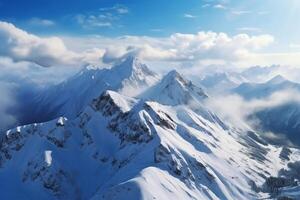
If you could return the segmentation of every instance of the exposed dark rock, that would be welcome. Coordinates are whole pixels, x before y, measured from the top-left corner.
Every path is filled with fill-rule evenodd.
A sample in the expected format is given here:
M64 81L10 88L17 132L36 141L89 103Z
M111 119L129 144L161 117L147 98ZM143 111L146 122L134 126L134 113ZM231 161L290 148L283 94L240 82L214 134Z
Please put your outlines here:
M282 160L286 160L289 161L290 160L289 155L293 152L287 147L283 147L280 153L280 157Z

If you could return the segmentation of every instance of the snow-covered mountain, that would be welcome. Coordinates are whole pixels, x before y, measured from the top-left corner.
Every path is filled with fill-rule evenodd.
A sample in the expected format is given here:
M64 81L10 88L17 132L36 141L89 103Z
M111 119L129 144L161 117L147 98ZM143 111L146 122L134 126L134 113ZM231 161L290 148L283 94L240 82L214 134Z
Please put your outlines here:
M33 116L39 116L31 121L46 121L60 116L64 116L69 118L73 118L88 105L91 100L96 97L102 92L109 90L117 91L128 96L135 96L144 91L148 87L160 80L158 75L150 70L145 64L142 64L138 58L130 56L122 62L118 64L110 69L100 69L96 67L90 66L87 67L74 76L65 81L42 92L33 102Z
M247 99L260 98L265 98L276 92L282 91L285 90L292 90L290 89L299 90L300 92L300 84L287 80L287 79L280 75L278 75L263 83L243 83L237 87L233 89L234 92L239 94Z
M289 99L289 96L282 96L284 103L274 106L267 107L254 113L252 117L258 118L260 122L257 126L264 131L270 131L280 136L278 142L276 138L273 138L273 141L281 143L283 142L287 142L286 138L290 140L294 144L299 146L300 144L299 134L300 126L299 120L300 118L300 104L298 100ZM262 99L269 98L276 93L287 91L291 91L295 97L297 92L300 93L300 84L292 82L284 78L283 76L278 75L266 82L261 84L247 83L242 84L233 91L242 96L247 100L256 99Z
M140 95L140 97L152 100L161 103L161 104L172 105L190 104L194 102L201 101L209 96L204 92L202 88L195 86L191 81L187 80L175 70L173 70L166 75L159 83L150 88Z
M273 77L274 75L279 74L281 66L277 65L274 65L270 66L256 66L250 67L244 70L241 74L243 76L252 82L265 82L269 79Z
M295 82L298 82L300 75L300 70L298 67L279 65L273 65L269 66L256 66L250 67L242 71L241 75L246 78L250 81L253 82L257 82L261 83L265 82L273 77L277 75L282 75Z
M268 197L270 193L279 190L282 185L274 184L280 179L276 177L281 169L295 169L290 165L300 159L300 151L292 148L280 148L268 144L252 131L235 128L224 122L202 104L203 99L209 98L202 90L173 70L161 80L135 98L124 95L124 90L120 89L116 91L102 91L73 119L61 117L45 123L26 125L8 131L1 135L0 146L0 180L5 180L0 183L1 198L6 199L161 199L255 199ZM136 65L138 71L143 70L143 65ZM151 80L156 76L149 72ZM83 72L84 77L88 76Z
M213 93L222 93L227 92L232 89L235 88L241 84L244 83L248 82L248 80L238 73L233 73L235 72L229 73L219 73L221 72L218 73L210 74L204 77L199 83L207 89L207 90L212 92Z

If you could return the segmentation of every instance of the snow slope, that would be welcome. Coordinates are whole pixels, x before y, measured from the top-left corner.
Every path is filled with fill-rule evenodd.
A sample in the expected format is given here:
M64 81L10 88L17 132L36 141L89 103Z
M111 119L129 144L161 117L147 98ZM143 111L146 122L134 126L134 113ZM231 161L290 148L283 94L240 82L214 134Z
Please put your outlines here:
M268 144L261 139L253 131L237 129L224 123L215 115L206 108L191 106L189 99L194 101L193 105L201 105L202 98L208 98L202 90L183 78L174 70L146 92L143 98L132 98L113 91L105 91L98 97L93 99L81 113L75 119L69 119L62 117L48 122L23 126L10 130L1 136L0 145L0 180L7 180L0 182L1 199L148 199L244 199L256 199L269 196L261 188L265 182L266 177L277 176L279 170L286 167L288 162L294 162L300 159L300 152L295 149L289 149L289 154L281 157L283 149Z
M46 90L37 96L33 103L33 116L39 116L31 120L34 122L41 122L50 120L60 116L64 116L70 118L76 117L78 113L84 109L92 99L98 96L103 92L108 89L120 92L121 94L125 94L129 96L135 96L159 80L159 76L150 70L146 65L141 63L139 59L135 57L130 57L110 69L101 69L90 66L87 67L74 76L63 82Z
M201 101L208 97L205 93L202 88L198 87L191 82L182 77L177 71L173 70L166 75L159 83L150 88L140 95L141 98L149 99L158 102L162 104L171 105L189 104L193 102Z

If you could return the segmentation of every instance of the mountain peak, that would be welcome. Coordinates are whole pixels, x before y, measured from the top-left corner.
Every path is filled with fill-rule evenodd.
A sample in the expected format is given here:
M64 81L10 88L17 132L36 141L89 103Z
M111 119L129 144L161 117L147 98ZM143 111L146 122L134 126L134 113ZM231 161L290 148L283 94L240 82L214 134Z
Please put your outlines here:
M127 57L126 58L124 61L124 63L128 63L132 65L134 65L136 63L141 63L140 59L136 56L130 55Z
M113 67L112 70L114 71L122 76L128 77L133 76L136 78L141 78L143 79L148 76L152 77L156 77L157 75L157 74L150 70L146 64L142 63L142 62L138 57L130 55L124 60L120 63Z
M162 82L169 83L171 84L177 82L181 84L182 85L186 85L190 84L190 81L185 80L180 73L179 73L175 70L170 71L166 76L165 74L165 76L162 80Z
M138 57L130 55L131 56L127 56L124 60L123 58L120 63L119 62L118 66L125 66L129 68L133 68L139 65L140 63L141 65L141 61Z
M279 74L277 75L268 81L268 83L274 84L278 84L283 82L286 81L287 81L287 79L281 75Z
M94 99L92 103L92 107L96 110L100 110L102 111L104 115L112 115L117 112L124 112L122 113L129 111L132 107L137 101L135 99L128 97L122 95L116 92L110 90L106 90L108 91L103 92L98 98Z
M207 97L207 96L201 88L196 86L190 81L189 81L182 77L182 75L175 70L171 70L168 74L164 76L160 82L151 88L145 93L143 95L144 98L156 101L163 104L168 105L178 105L189 104L189 102L193 100L200 101L205 98Z
M176 77L181 76L176 70L171 70L167 75L167 76L172 77Z

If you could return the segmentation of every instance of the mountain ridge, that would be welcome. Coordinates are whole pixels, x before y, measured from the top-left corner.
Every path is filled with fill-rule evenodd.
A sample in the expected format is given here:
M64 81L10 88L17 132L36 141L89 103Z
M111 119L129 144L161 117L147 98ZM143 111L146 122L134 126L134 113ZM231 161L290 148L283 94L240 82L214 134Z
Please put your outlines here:
M75 118L69 118L62 116L47 122L20 126L10 130L0 136L0 179L9 180L0 188L3 192L2 197L6 199L87 199L113 199L118 200L126 198L137 199L246 199L256 199L270 197L272 187L268 177L277 177L279 170L300 159L300 151L292 148L283 149L267 143L251 130L237 128L230 126L203 104L203 100L211 98L201 89L175 71L171 71L160 80L151 86L140 96L134 97L125 95L118 91L104 90L90 101L78 114ZM17 193L12 191L16 188L21 188Z

